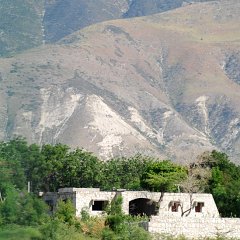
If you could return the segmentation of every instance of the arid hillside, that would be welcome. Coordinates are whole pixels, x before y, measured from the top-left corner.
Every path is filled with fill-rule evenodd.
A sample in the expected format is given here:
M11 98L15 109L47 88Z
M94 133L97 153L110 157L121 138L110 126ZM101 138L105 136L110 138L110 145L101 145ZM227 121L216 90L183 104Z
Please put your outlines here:
M214 1L212 0L148 0L100 0L61 0L47 0L45 6L45 12L43 20L44 32L44 37L47 42L55 42L67 35L90 25L108 20L125 18L138 17L149 15L162 12L181 7L187 4L191 4L201 2Z
M47 44L12 57L0 59L0 139L6 140L16 135L24 135L30 142L45 143L63 142L74 147L80 146L94 152L105 159L118 155L127 155L140 152L183 161L192 161L199 154L206 150L217 149L228 153L234 161L239 161L240 153L240 24L240 2L236 0L226 0L193 4L170 11L145 17L114 20L89 26L62 39L56 44Z
M213 1L211 0L146 0L73 0L10 0L0 0L0 57L13 55L34 47L42 45L45 43L53 43L70 34L92 24L109 20L149 15L166 11L183 6L183 5L198 2Z

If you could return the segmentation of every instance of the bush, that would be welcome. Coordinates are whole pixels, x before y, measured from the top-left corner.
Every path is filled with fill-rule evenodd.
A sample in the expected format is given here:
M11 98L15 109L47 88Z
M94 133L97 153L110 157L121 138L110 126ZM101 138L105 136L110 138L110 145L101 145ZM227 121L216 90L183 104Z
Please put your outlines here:
M4 227L0 229L0 239L5 240L14 240L18 239L25 240L41 240L42 238L42 236L40 232L37 228L30 227L26 227L15 225L7 225L9 226L4 226Z
M109 228L105 228L102 233L102 240L114 240L119 239L117 235L110 229Z
M89 235L89 236L98 238L100 239L102 235L102 233L105 227L105 218L101 217L91 217L84 221L82 219L80 222L80 227L82 231L85 235Z
M150 240L152 239L150 234L142 228L138 226L134 223L135 224L130 224L126 223L121 226L121 231L117 232L115 232L108 228L105 228L102 235L102 239L105 240Z
M126 239L133 240L149 240L151 239L151 235L146 231L142 228L134 224L132 225L128 225L126 229L125 230L126 233L124 234L128 237L124 239L128 240Z
M117 239L122 240L150 240L151 238L150 234L142 228L138 226L139 222L143 221L143 218L139 217L133 217L128 215L124 215L122 211L122 197L117 197L117 198L113 200L107 211L109 215L107 216L105 224L107 225L107 228L103 231L102 238L104 240L113 240Z
M57 219L52 219L51 221L46 224L41 228L41 232L43 236L42 240L85 240L90 239L95 240L91 238L89 238L85 235L79 230L72 225L72 226L68 224L62 222Z
M57 206L56 213L55 211L54 218L55 218L64 223L66 223L70 225L74 225L76 221L75 213L75 209L73 205L71 200L69 199L68 198L66 202L62 201L63 200L58 201Z

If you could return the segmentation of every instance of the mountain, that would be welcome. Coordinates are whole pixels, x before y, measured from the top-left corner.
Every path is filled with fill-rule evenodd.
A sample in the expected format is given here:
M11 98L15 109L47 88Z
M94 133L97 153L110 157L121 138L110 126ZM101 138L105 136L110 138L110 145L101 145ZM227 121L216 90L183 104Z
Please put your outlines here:
M48 42L55 42L63 37L80 29L95 23L104 21L114 19L122 18L123 13L127 12L128 6L128 0L120 0L116 1L108 0L72 0L68 1L64 0L58 0L56 1L51 1L47 3L45 15L43 20L45 32L46 40Z
M149 1L143 0L133 0L129 2L129 7L128 11L124 14L124 17L137 17L150 15L175 9L187 4L191 4L201 2L213 1L211 0L147 0Z
M186 4L187 1L179 0L150 0L146 1L140 0L71 0L13 0L9 1L5 0L0 0L0 56L8 56L24 50L39 46L45 43L53 43L74 32L92 24L108 20L115 19L147 15L165 11L182 6L182 4ZM199 2L199 0L193 0L190 2Z
M4 56L27 49L37 46L42 44L44 39L43 34L42 20L44 12L44 0L23 0L19 1L15 0L7 1L9 0L0 0L0 57Z
M47 42L55 42L67 35L95 23L102 22L107 20L125 18L144 16L162 12L183 6L181 5L199 2L210 1L208 0L192 0L190 1L178 0L118 0L114 1L110 0L67 0L56 0L47 2L45 14L43 21L45 32L45 37Z
M0 139L6 140L16 135L24 135L30 142L45 143L63 142L73 147L80 146L94 152L104 159L117 155L127 155L141 152L179 161L192 161L199 154L206 150L217 149L228 153L234 161L239 162L240 148L240 71L240 2L236 0L193 4L163 13L139 18L113 20L89 26L66 37L55 44L47 44L8 58L0 58Z

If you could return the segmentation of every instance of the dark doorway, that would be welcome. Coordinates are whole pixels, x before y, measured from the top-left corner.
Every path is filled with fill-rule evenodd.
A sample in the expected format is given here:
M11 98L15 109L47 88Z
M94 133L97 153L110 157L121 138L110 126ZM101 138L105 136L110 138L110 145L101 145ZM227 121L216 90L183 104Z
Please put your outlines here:
M143 198L137 198L139 199L135 199L129 202L129 214L133 216L137 216L138 215L142 216L146 215L149 216L153 215L157 215L157 204L156 202L149 199Z

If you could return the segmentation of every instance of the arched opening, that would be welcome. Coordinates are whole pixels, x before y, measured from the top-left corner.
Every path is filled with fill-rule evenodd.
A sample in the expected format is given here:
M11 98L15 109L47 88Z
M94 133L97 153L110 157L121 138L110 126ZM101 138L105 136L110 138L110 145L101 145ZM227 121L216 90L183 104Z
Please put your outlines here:
M151 200L152 199L142 198L137 198L139 199L135 199L129 202L129 214L133 216L137 216L138 215L142 216L146 215L149 216L153 215L157 215L157 204L156 202Z

